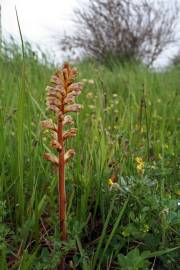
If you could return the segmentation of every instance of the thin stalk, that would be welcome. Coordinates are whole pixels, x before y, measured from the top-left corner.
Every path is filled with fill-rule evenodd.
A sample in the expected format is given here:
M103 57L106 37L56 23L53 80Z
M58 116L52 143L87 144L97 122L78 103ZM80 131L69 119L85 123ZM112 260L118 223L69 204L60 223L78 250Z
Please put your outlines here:
M67 238L66 218L66 200L65 181L65 173L64 154L65 150L64 148L62 128L62 121L60 118L58 121L58 140L61 145L62 145L62 149L63 150L59 151L59 195L58 193L59 201L59 213L60 227L61 237L60 237L62 241L65 241Z
M149 161L150 157L150 144L149 129L148 117L147 110L147 104L145 96L145 86L143 86L143 101L144 109L145 117L146 129L146 133L147 149L147 158Z
M150 149L149 134L149 126L148 121L147 110L147 106L145 101L145 108L144 106L145 111L145 115L146 127L146 132L147 146L147 157L149 161L150 158Z
M63 138L63 125L61 116L59 116L58 119L58 141L63 149L59 150L59 159L58 186L58 190L59 210L59 217L60 235L60 239L61 241L65 241L67 240L67 236L66 217L66 198L65 179L65 165L64 158L65 150ZM64 270L65 268L65 260L64 256L62 256L59 267L57 268L60 270ZM62 98L61 112L64 113L64 98Z
M20 216L17 212L18 219L21 223L22 225L24 222L24 209L25 211L24 204L25 204L24 197L24 184L23 182L24 178L24 174L23 170L24 166L24 114L25 94L26 83L25 80L25 50L23 38L20 25L18 14L16 7L15 6L16 17L20 36L22 52L22 71L21 84L19 93L18 104L18 112L17 127L17 131L18 151L18 171L19 175L18 194L18 201L20 208Z

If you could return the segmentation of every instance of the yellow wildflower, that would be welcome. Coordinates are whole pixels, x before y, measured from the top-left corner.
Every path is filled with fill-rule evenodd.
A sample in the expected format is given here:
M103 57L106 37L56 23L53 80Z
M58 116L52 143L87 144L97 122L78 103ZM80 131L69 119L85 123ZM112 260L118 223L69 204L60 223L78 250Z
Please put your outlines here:
M136 167L137 171L139 174L143 174L144 172L144 163L142 158L140 157L136 157L135 159L136 163Z
M120 190L120 185L117 183L113 181L114 180L110 178L107 180L107 184L109 187L110 192L112 190Z
M139 164L143 163L143 161L141 157L137 157L136 156L135 161Z
M144 168L144 164L142 163L138 164L137 165L137 171L142 172Z
M107 181L107 185L110 187L112 187L114 183L113 182L111 178L110 177Z

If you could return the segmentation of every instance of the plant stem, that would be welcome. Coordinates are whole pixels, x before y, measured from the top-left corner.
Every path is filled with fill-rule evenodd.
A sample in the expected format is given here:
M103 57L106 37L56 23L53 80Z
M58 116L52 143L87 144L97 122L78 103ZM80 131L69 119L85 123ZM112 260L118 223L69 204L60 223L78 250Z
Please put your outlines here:
M67 239L66 218L66 200L65 181L65 169L64 156L64 152L63 133L62 121L60 118L58 121L58 140L62 147L61 151L59 151L59 191L58 197L59 199L59 212L60 230L60 238L63 242L64 241Z
M150 145L149 130L148 118L147 111L147 106L146 101L144 96L144 106L145 114L146 128L146 132L147 146L147 156L148 162L150 159Z
M65 180L65 169L64 154L65 152L63 138L63 127L62 120L59 116L58 121L58 141L62 147L62 148L59 152L59 169L58 176L59 180L58 185L58 191L59 211L59 217L60 235L60 240L62 241L66 241L67 237L66 218L66 199ZM58 267L59 270L64 270L65 268L65 260L63 255L60 262L60 264Z
M148 117L147 110L147 105L145 93L145 84L143 87L143 99L144 103L143 101L145 115L146 131L147 148L147 158L149 162L150 159L150 144L149 129Z

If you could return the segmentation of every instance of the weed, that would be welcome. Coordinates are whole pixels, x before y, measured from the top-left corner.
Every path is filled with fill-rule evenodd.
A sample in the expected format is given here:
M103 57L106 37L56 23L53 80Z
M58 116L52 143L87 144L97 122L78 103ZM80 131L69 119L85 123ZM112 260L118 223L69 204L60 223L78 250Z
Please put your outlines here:
M76 136L77 129L71 127L69 130L63 131L65 126L74 124L72 117L67 114L73 112L77 112L81 109L81 105L75 103L75 98L81 93L82 87L82 83L73 83L75 79L77 71L69 66L68 64L64 64L64 66L62 70L59 69L51 78L51 86L46 87L47 93L47 97L46 104L48 109L56 113L56 119L57 124L54 124L52 120L46 120L42 122L42 127L51 130L51 146L59 152L59 156L57 157L49 153L45 153L44 156L45 159L52 162L58 169L58 179L59 177L58 186L59 215L59 219L61 238L60 236L61 241L67 241L67 226L66 207L66 203L65 176L65 166L68 162L71 157L75 155L75 149L70 149L65 152L65 141L68 139ZM64 260L62 259L59 269L63 270L65 266Z

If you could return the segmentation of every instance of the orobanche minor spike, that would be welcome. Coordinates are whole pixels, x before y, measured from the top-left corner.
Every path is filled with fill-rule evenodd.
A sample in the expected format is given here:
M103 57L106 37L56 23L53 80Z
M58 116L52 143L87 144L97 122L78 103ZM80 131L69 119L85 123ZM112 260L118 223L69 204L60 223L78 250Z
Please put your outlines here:
M56 115L56 124L51 119L43 121L41 124L43 128L50 130L51 134L51 144L52 148L56 150L58 154L57 156L49 153L44 153L44 158L52 163L57 166L58 170L58 190L59 212L60 233L60 237L61 241L67 241L67 233L66 210L66 201L65 178L65 166L71 158L75 155L75 149L70 149L65 152L65 142L70 138L74 137L77 133L77 129L71 127L68 131L63 129L69 125L73 125L74 123L73 118L67 113L77 112L81 109L81 105L75 103L75 98L80 95L83 87L83 84L79 82L74 82L77 74L77 70L75 68L71 68L66 62L62 69L58 69L52 77L51 76L50 85L46 89L46 101L47 109L53 111ZM60 264L59 269L64 269L64 258Z

